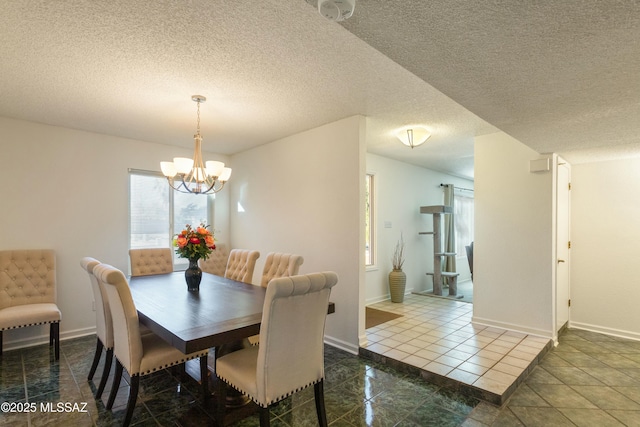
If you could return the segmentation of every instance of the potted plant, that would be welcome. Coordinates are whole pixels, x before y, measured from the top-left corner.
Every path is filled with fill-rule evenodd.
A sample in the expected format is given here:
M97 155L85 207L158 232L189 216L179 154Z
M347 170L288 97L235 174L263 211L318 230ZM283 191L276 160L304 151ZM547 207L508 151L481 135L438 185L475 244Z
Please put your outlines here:
M402 233L401 236L395 247L392 258L392 265L393 269L389 274L389 284L391 301L395 303L401 303L404 299L406 283L406 274L401 270L405 259L404 250L405 244L403 240Z

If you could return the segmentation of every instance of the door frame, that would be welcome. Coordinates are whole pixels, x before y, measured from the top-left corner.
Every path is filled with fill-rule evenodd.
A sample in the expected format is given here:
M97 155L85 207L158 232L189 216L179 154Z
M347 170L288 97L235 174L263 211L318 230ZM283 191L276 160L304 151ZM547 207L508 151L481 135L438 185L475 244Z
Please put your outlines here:
M555 183L554 194L554 237L553 260L554 264L553 281L553 292L554 308L553 317L554 341L557 345L559 333L564 327L570 325L570 278L571 262L570 258L571 224L571 165L564 159L558 156L554 156L554 178ZM561 168L566 169L566 174L561 173ZM567 199L562 201L563 196Z

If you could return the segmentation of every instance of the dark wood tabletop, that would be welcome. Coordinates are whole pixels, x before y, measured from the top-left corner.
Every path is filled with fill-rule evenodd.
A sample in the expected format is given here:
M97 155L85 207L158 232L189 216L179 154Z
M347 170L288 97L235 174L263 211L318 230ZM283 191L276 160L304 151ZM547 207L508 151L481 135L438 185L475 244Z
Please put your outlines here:
M183 271L167 274L130 277L131 293L139 315L140 321L158 335L184 353L189 353L236 341L259 333L266 288L228 279L203 272L202 280L199 292L188 292Z
M158 335L185 354L234 342L259 334L266 288L224 278L204 272L199 292L188 292L183 271L174 273L133 277L129 279L132 296L141 322ZM335 304L330 302L328 313L335 313Z

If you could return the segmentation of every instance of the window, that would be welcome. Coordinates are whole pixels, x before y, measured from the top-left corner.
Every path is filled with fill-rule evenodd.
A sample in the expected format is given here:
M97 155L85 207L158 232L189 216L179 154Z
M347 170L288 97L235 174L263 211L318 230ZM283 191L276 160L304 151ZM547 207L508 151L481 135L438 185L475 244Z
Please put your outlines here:
M455 224L456 246L458 257L464 257L465 253L464 248L472 242L474 238L474 199L465 195L454 194L454 220Z
M180 193L171 189L165 177L158 173L135 170L129 170L129 222L130 240L129 247L133 249L142 248L148 248L171 247L173 236L183 229L185 224L198 225L203 222L213 227L210 214L213 203L213 196ZM174 269L186 268L188 260L174 256Z
M375 263L375 245L374 232L375 228L374 211L374 174L366 174L366 197L365 220L365 225L366 243L365 254L366 266L373 266Z

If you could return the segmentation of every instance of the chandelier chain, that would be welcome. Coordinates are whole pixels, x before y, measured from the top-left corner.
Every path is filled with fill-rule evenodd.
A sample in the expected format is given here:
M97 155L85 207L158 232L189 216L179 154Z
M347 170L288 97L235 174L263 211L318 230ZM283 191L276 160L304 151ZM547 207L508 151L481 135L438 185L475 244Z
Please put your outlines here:
M200 102L201 102L198 98L197 103L197 133L199 136L200 132Z

